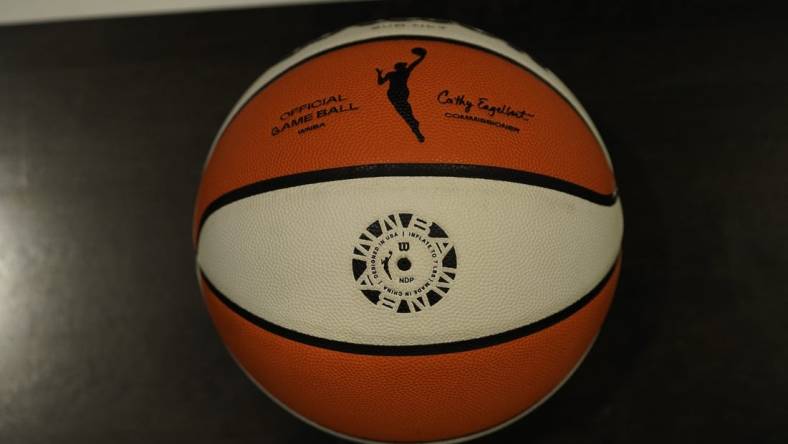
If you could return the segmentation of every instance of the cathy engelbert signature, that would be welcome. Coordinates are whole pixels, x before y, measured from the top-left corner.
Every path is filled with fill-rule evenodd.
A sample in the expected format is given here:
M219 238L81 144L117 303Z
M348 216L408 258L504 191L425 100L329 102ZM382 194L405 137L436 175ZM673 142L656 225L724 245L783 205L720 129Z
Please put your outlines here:
M453 105L461 107L465 113L469 113L475 108L485 113L490 117L501 116L511 117L521 119L526 121L535 116L524 109L516 109L506 104L496 105L492 104L489 98L485 97L479 97L475 99L464 94L451 94L449 90L442 90L437 96L437 101L443 105Z

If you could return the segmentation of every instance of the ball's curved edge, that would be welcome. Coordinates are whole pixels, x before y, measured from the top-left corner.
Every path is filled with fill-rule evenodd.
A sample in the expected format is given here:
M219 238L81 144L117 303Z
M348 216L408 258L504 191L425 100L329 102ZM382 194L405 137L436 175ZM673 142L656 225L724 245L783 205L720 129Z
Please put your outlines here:
M532 412L553 396L572 376L581 365L594 345L598 337L598 332L592 339L590 343L576 364L552 390L535 404L517 415L499 424L487 429L467 435L440 441L407 441L408 444L422 443L427 444L457 444L483 437L503 429L520 420ZM407 442L376 441L337 432L319 424L299 414L274 396L256 381L231 351L225 346L228 353L251 382L263 393L277 405L301 421L325 433L348 441L365 444L403 444Z

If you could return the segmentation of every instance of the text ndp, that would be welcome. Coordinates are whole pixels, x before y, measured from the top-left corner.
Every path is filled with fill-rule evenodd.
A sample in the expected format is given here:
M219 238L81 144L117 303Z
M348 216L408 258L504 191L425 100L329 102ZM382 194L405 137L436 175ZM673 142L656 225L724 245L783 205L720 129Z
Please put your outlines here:
M291 128L298 128L299 134L326 126L321 120L327 117L346 112L355 111L360 109L341 94L329 96L317 99L310 102L299 105L287 111L282 112L279 117L280 123L272 127L271 132L271 136L276 136Z

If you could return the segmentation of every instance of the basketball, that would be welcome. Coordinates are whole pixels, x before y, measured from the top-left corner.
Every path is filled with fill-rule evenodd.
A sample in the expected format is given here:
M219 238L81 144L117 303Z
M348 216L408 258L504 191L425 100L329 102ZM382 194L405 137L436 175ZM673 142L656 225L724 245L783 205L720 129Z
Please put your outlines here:
M253 383L276 403L310 425L346 439L367 442L461 442L493 432L525 416L551 396L572 375L591 348L612 301L620 270L623 215L611 161L591 118L568 88L552 73L523 52L486 33L455 23L413 19L375 22L347 28L306 45L262 74L239 100L219 130L205 164L195 204L193 231L198 277L204 302L225 348Z

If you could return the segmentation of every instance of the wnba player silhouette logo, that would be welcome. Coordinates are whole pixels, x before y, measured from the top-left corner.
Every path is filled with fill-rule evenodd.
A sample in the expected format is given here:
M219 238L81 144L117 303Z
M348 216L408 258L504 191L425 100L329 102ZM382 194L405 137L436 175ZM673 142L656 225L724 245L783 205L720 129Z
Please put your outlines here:
M382 85L387 82L389 83L387 94L389 100L399 115L403 118L417 138L419 142L424 142L425 138L419 129L419 123L414 116L412 108L408 101L409 93L407 82L411 72L425 57L427 53L425 48L416 47L410 51L417 56L416 60L409 64L403 61L397 62L394 66L394 70L383 75L382 69L376 68L378 85Z

